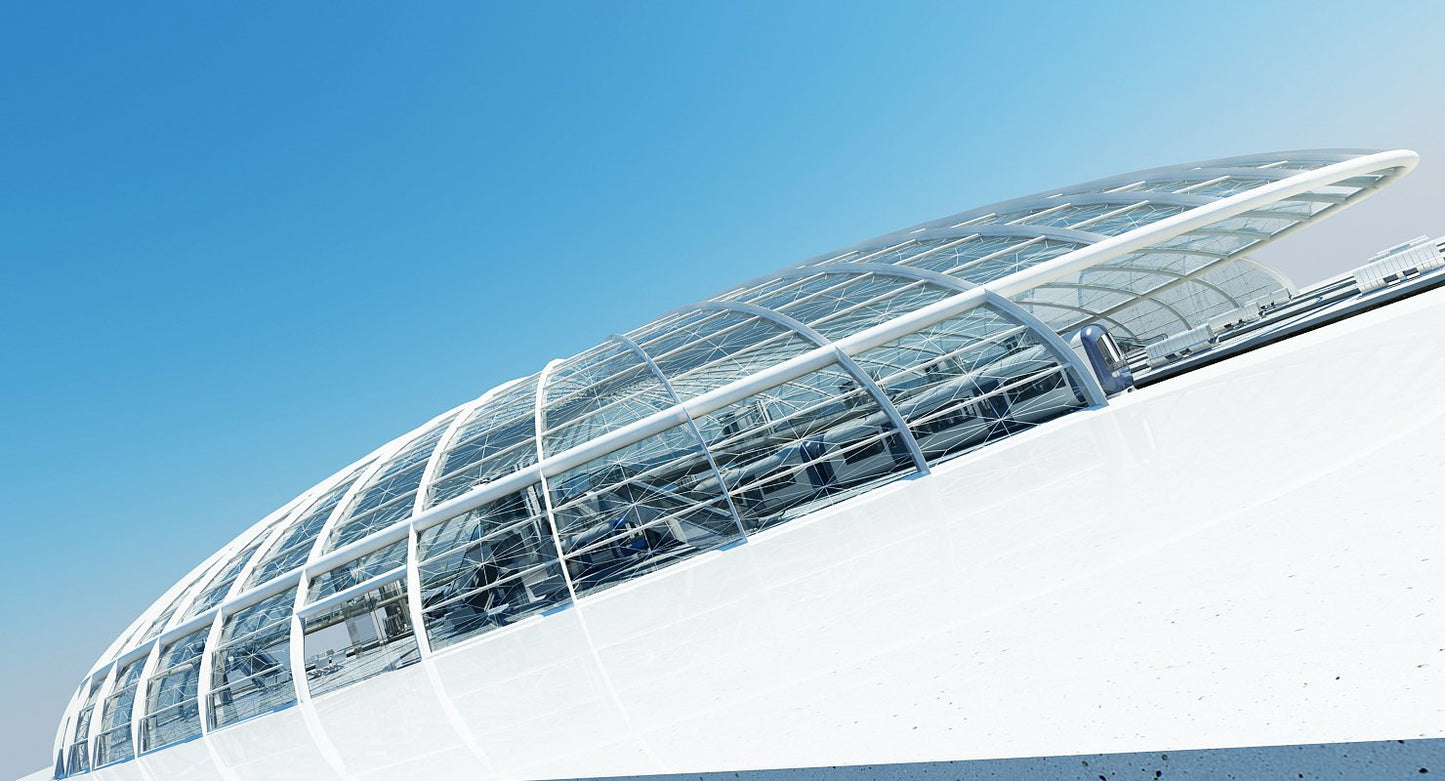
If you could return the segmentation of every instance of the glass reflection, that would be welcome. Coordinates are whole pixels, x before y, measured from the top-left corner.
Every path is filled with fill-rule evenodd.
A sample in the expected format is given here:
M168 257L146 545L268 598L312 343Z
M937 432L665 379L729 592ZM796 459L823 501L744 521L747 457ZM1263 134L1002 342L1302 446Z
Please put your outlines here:
M418 538L419 574L425 624L431 646L437 649L567 603L570 599L537 484L422 531Z
M948 458L1088 405L1081 385L1030 330L988 307L983 307L855 356L859 365L872 375L900 412L930 463Z
M132 736L132 723L133 709L137 686L147 657L143 655L130 661L118 672L113 691L107 696L102 712L100 727L102 731L96 742L96 765L101 766L129 759L134 756Z
M689 426L680 426L626 447L550 479L558 531L574 587L579 594L628 579L740 538L742 533L704 450Z
M162 648L156 671L148 681L146 716L142 723L142 751L148 751L196 737L200 734L199 709L197 699L200 658L209 627L196 631L168 644Z
M327 610L303 619L306 674L311 694L315 696L327 693L387 671L399 669L419 661L420 656L410 619L404 582L399 578L341 602Z
M765 528L836 501L876 483L911 473L916 470L909 449L872 397L845 371L835 365L774 387L696 420L745 527L750 531Z
M289 644L292 611L296 593L294 587L226 617L218 643L211 656L212 672L211 691L209 697L211 726L219 727L284 707L295 702L295 692L292 680Z

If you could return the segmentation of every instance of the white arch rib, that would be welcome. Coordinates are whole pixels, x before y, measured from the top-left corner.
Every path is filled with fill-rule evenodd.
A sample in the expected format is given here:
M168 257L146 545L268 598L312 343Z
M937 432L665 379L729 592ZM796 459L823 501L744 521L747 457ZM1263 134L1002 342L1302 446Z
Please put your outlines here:
M479 486L456 498L416 512L410 517L337 550L322 552L329 531L367 477L359 477L318 536L305 565L292 573L243 591L239 579L220 606L190 620L172 619L172 626L149 645L152 655L147 667L154 665L154 649L194 625L212 621L212 637L223 615L295 585L299 587L293 619L292 658L295 667L298 629L294 615L300 611L305 584L312 576L535 483L540 483L559 559L562 555L545 480L621 448L743 400L763 390L803 376L845 359L851 365L853 356L986 305L998 306L1027 327L1052 338L1050 349L1061 350L1057 334L1008 299L1187 233L1208 231L1210 225L1285 199L1303 196L1317 188L1344 182L1369 180L1359 186L1367 189L1262 239L1267 243L1359 200L1415 167L1419 157L1407 149L1354 156L1310 170L1295 172L1239 194L1222 197L1116 236L1104 237L1061 256L976 287L960 290L951 296L837 340L822 340L816 348L627 424L594 439L553 454L543 453L540 434L545 424L541 416L547 376L556 361L543 371L536 393L539 462ZM378 450L397 449L439 418ZM197 692L204 722L209 685ZM299 702L308 701L306 685L295 679ZM1035 196L988 209L1000 213L1007 206L1039 199ZM990 226L958 229L963 236L979 233ZM824 274L832 269L814 264L805 271ZM1066 365L1078 366L1065 345ZM138 688L136 713L144 713ZM370 471L380 468L385 460L378 458ZM895 241L908 238L907 233L894 235ZM736 305L719 303L719 307L742 309ZM117 659L96 665L97 671ZM1158 169L1158 179L1171 169ZM1024 226L1007 227L1010 234ZM188 579L174 588L187 588ZM1349 153L1326 153L1340 158ZM1129 177L1118 177L1119 183L1127 183ZM1086 385L1093 375L1083 373ZM202 664L212 650L208 645ZM869 267L870 273L887 273ZM133 657L139 648L124 656ZM419 624L413 631L424 632Z

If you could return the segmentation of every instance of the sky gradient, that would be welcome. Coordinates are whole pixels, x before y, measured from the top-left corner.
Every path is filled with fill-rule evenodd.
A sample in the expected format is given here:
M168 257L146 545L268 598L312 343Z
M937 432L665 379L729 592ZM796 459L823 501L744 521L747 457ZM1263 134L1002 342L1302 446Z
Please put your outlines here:
M298 4L7 4L0 6L0 348L5 356L0 408L5 638L0 660L0 780L47 766L56 723L75 686L113 637L178 578L249 525L347 463L445 409L724 286L874 235L993 201L1134 169L1252 152L1315 147L1415 148L1425 159L1402 184L1261 254L1303 284L1357 264L1377 249L1420 234L1445 235L1445 112L1438 99L1445 76L1445 3L971 4L900 3Z

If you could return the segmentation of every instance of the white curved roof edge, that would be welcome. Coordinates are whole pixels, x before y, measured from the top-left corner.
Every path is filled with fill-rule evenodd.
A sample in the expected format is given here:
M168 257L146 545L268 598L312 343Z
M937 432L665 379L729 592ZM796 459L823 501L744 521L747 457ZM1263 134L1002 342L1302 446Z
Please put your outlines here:
M1416 167L1420 156L1405 149L1361 154L1356 150L1307 150L1222 159L1218 162L1285 159L1292 155L1318 158L1329 153L1346 159L1279 179L1073 251L1062 256L942 300L818 348L638 420L493 481L308 562L304 567L245 591L231 594L220 605L161 633L158 642L172 640L201 625L204 617L230 613L347 561L404 538L413 529L423 529L635 442L743 399L759 391L821 369L835 361L838 349L852 356L991 302L1006 299L1033 288L1249 210L1357 176L1389 172L1381 188ZM407 440L467 404L459 405L394 439L306 492L310 496L401 440ZM1130 173L1069 187L1080 190L1103 183L1127 183L1147 174L1208 166L1208 161ZM1272 240L1329 215L1376 192L1379 187L1277 234ZM117 660L103 655L87 675L87 679ZM276 516L274 512L240 536L248 537ZM204 572L213 555L176 586L190 583L190 577ZM1002 205L1041 197L1036 195L983 207L985 214ZM517 382L515 378L499 385L487 393ZM146 613L155 614L164 597Z
M1356 159L1397 152L1415 153L1410 150L1394 150L1390 152L1359 148L1331 148L1290 150L1190 162L1144 169L1036 192L941 217L868 239L838 250L803 261L802 265L815 263L849 252L876 248L884 243L904 240L921 231L950 227L958 222L1015 209L1055 198L1066 193L1082 195L1135 182L1182 177L1195 170L1204 169L1217 176L1240 176L1255 175L1262 179L1278 177L1282 180L1292 180L1295 175L1314 172ZM1241 164L1255 162L1292 161L1332 160L1327 165L1304 171L1289 169L1241 168ZM1151 196L1165 197L1167 193L1137 192L1140 201L1149 200ZM1411 163L1405 172L1413 168L1416 163Z
M476 398L452 408L386 442L315 484L248 527L220 549L197 564L155 600L116 637L84 677L81 686L85 685L98 673L150 646L149 642L130 649L119 647L123 640L129 640L141 626L155 620L166 607L199 579L207 577L221 558L235 555L267 530L268 526L283 516L309 507L311 503L359 468L403 445L422 430L453 413L457 413L484 400L490 394L517 381L509 380L499 384ZM246 593L236 594L233 590L224 602L191 618L178 621L199 594L193 594L179 606L155 639L168 639L185 634L184 630L203 623L202 619L213 616L215 609ZM265 553L264 548L252 552L252 561ZM243 577L237 577L236 584L242 583Z
M1305 193L1313 189L1356 176L1391 171L1389 182L1407 173L1418 164L1419 154L1403 149L1365 155L1304 172L1190 210L1077 250L985 285L1006 297L1016 295L1036 286L1129 253L1147 248L1153 244L1243 213L1255 207ZM1329 210L1328 214L1338 213L1337 208ZM1360 199L1339 205L1345 207Z

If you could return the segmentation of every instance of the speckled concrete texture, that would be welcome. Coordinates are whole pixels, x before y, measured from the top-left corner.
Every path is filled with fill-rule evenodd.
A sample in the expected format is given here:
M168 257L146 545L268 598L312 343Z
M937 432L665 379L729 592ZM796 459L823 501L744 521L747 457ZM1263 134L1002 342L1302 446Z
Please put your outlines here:
M1253 781L1257 779L1350 781L1429 778L1431 774L1445 776L1445 739L1427 739L1155 752L833 767L827 767L628 777L625 781L795 781L822 779L829 781L910 781L914 779L943 781L1145 781L1173 779Z

